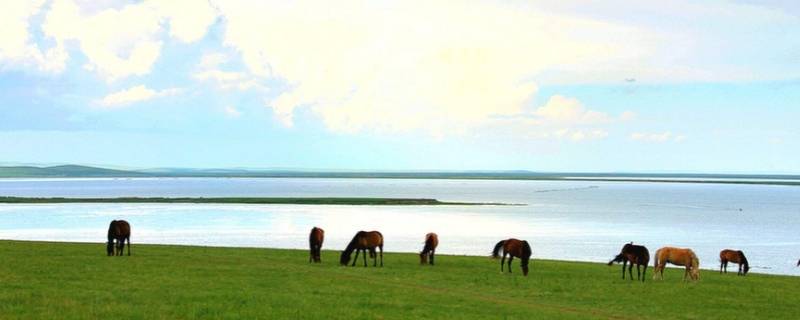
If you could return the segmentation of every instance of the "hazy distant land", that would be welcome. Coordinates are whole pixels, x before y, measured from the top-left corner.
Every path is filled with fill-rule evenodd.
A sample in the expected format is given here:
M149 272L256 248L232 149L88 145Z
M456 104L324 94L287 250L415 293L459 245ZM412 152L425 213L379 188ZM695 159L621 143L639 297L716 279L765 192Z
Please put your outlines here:
M347 197L124 197L102 198L75 198L53 197L0 197L0 203L18 203L37 204L60 203L180 203L225 204L291 204L314 205L401 205L405 206L414 205L509 205L511 204L493 203L463 202L447 202L434 199L414 198L369 198Z
M266 169L196 169L172 168L135 170L124 170L75 165L45 166L0 166L0 178L100 178L186 177L253 178L373 178L396 179L474 179L497 180L553 180L598 181L651 182L744 184L800 185L800 175L756 174L700 174L678 173L595 173L561 172L507 171L324 171L302 170Z

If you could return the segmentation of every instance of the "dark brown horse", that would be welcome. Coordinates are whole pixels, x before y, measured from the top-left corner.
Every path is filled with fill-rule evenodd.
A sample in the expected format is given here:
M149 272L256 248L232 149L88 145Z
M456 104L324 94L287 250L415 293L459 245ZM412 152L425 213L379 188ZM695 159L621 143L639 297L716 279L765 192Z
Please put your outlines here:
M750 268L748 261L743 252L740 250L723 249L720 253L720 273L727 273L727 266L729 262L737 263L739 266L738 270L737 275L745 276L748 272Z
M324 239L324 230L317 227L313 227L310 232L309 239L310 254L309 263L313 262L320 263L321 261L321 249Z
M376 247L380 249L380 266L383 267L383 237L381 233L377 231L359 231L353 238L344 251L342 251L340 258L340 265L346 265L349 263L352 252L356 250L356 255L351 266L355 266L360 250L363 254L364 267L367 267L367 250L369 250L369 255L374 261L374 266L377 266L377 262Z
M623 262L622 271L622 279L625 279L625 273L626 263L631 263L628 267L629 277L633 281L632 272L633 265L636 264L637 270L637 280L645 281L645 275L649 263L650 257L648 249L645 246L635 245L631 242L624 245L620 253L612 260L608 262L609 267L615 262ZM644 266L644 270L640 272L640 266Z
M503 266L505 262L506 255L509 255L508 264L508 270L511 274L511 264L514 257L517 257L521 259L521 267L524 276L527 276L529 269L529 263L532 252L531 248L527 241L510 238L510 239L499 241L495 246L492 253L493 258L500 258L500 251L502 248L501 271L502 273L504 269Z
M122 257L126 239L128 244L128 256L132 255L131 254L130 235L131 231L129 223L124 220L113 220L109 226L107 238L107 256L117 255Z
M434 265L434 261L435 251L438 245L438 235L435 233L429 233L425 235L424 249L419 253L420 259L420 264L427 264Z

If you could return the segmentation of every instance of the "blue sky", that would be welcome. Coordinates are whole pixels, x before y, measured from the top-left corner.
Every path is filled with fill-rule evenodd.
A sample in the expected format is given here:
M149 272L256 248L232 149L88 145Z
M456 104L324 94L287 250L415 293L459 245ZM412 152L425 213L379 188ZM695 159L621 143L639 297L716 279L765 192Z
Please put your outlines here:
M222 167L427 170L647 171L765 173L800 173L800 36L800 6L789 1L657 1L611 1L593 5L578 1L551 1L355 2L148 1L2 1L3 33L0 37L0 163L73 163L138 168L161 167Z

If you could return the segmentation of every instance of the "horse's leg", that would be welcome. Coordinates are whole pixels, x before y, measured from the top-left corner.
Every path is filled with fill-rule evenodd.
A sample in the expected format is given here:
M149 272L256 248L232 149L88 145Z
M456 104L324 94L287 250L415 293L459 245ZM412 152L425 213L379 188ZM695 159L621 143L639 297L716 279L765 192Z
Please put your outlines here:
M383 245L381 245L379 246L380 262L380 266L383 267Z
M501 274L504 270L504 267L506 254L504 251L502 258L501 259Z
M640 280L641 279L640 268L640 264L638 263L636 264L637 270L637 280Z
M363 250L362 255L363 257L364 267L367 267L367 249L361 249Z
M377 253L375 248L371 248L370 251L370 255L372 256L373 260L373 267L377 267L377 259L378 261Z
M623 260L622 271L622 278L624 281L625 277L625 271L627 264L627 260Z
M509 258L507 263L507 267L509 271L509 273L512 273L512 269L511 267L512 261L514 257L513 255L509 255Z
M131 254L131 249L130 236L128 236L127 238L126 236L127 242L128 252L128 256L132 255Z
M356 254L354 258L353 262L351 266L355 266L356 263L359 255L360 250L359 249L355 249L355 252Z
M435 250L432 250L430 253L429 261L430 265L434 265L434 262Z
M628 265L629 277L632 282L633 280L632 273L632 269L634 264L632 262Z
M643 271L641 281L644 282L645 282L646 276L646 271L648 267L648 265L646 262L643 266Z

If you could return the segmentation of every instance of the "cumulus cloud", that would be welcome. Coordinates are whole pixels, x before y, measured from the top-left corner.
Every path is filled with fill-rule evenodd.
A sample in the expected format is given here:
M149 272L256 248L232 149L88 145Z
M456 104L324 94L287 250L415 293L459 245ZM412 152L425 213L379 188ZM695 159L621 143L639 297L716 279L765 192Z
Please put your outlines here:
M161 23L168 20L170 35L184 42L191 42L200 39L215 19L216 13L206 1L150 1L127 5L118 9L111 8L88 14L83 12L73 0L54 0L48 11L41 29L45 36L54 39L58 47L62 47L65 42L73 40L79 44L80 49L87 58L86 69L96 72L111 82L128 76L148 74L161 52L163 41L159 35L164 31Z
M449 3L432 2L422 6L408 2L386 3L309 3L305 2L279 3L226 1L218 4L226 22L225 44L239 52L249 70L260 76L283 80L291 87L267 104L286 125L292 125L295 108L308 105L333 131L352 132L364 130L391 131L422 129L434 132L448 132L480 123L493 115L518 114L538 88L530 77L555 64L567 64L609 55L626 49L608 46L603 40L605 33L628 32L633 36L639 32L605 23L546 14L483 2ZM570 33L584 29L597 37L575 37Z
M657 143L674 142L680 142L684 141L687 137L681 134L674 134L668 130L664 132L656 133L651 133L637 132L630 134L630 139L636 141Z
M211 53L203 56L198 66L198 70L191 76L195 79L201 81L213 82L219 88L224 90L231 89L237 89L243 91L255 88L263 88L258 79L250 73L245 71L233 71L223 70L223 65L229 61L228 55L218 53Z
M40 12L44 3L43 0L36 1L0 1L0 12L2 12L2 32L0 32L0 67L8 68L17 65L31 65L44 72L60 72L64 70L67 59L67 54L63 45L59 44L43 51L33 40L29 32L31 17Z
M117 108L129 105L135 103L150 100L156 98L170 96L178 94L182 92L182 90L178 88L172 88L160 90L155 90L148 88L144 85L140 85L109 94L96 102L98 105L104 108Z

